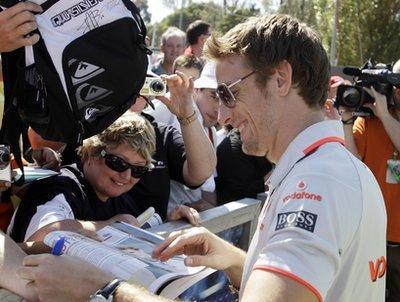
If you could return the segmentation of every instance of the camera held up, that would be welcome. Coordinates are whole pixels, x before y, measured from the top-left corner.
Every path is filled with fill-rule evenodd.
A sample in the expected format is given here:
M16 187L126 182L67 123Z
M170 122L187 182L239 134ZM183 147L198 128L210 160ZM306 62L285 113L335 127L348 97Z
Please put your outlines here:
M140 91L140 95L148 97L149 96L155 96L155 97L159 96L163 96L165 95L167 90L166 88L166 84L165 80L159 78L151 77L146 77L145 82L141 90Z
M6 181L10 182L11 180L11 163L10 165L11 160L10 147L7 145L0 145L0 180L2 181Z
M375 64L370 58L362 68L344 67L343 72L347 75L354 76L354 81L352 85L339 85L335 102L335 107L339 108L340 106L349 108L355 111L357 115L372 115L372 111L362 106L365 104L374 102L374 97L363 88L373 88L378 92L386 96L388 105L389 107L394 105L393 94L393 86L400 87L400 74L394 73L391 71L393 66L382 64Z

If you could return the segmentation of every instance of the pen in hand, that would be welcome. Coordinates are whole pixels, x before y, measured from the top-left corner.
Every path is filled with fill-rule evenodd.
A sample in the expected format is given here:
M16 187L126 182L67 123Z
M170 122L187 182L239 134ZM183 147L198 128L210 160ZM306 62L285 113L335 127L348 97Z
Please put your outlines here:
M63 236L59 236L61 237L58 237L52 249L51 254L54 255L58 256L62 254L63 249L65 240L65 237Z

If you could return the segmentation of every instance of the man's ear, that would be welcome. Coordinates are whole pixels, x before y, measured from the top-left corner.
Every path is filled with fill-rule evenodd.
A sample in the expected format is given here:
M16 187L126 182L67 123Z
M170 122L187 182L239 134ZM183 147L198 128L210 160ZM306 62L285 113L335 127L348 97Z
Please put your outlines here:
M277 72L276 78L278 90L279 95L284 96L285 96L289 93L290 89L292 86L292 68L289 62L285 60L284 59L276 68L276 74Z

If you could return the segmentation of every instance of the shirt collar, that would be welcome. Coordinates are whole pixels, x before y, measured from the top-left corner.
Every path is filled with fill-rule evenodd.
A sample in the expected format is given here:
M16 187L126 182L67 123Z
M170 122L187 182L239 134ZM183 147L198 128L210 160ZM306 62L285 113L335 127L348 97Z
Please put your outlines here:
M331 142L338 142L344 145L344 136L343 127L340 121L332 120L327 120L316 123L310 126L297 135L295 139L291 142L279 160L271 176L267 182L270 190L279 185L279 184L298 161L314 151L323 144Z

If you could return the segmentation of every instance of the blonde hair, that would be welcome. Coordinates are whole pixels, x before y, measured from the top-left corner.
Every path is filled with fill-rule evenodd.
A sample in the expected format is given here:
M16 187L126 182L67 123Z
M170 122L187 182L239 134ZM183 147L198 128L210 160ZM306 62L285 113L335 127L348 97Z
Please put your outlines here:
M146 160L148 168L152 168L152 156L155 151L155 132L151 123L143 117L134 113L129 113L122 116L106 129L102 132L85 140L84 141L82 146L78 148L78 153L82 160L82 162L86 161L89 157L99 157L102 150L106 147L115 148L122 144L126 144L131 147L133 151L137 153Z

